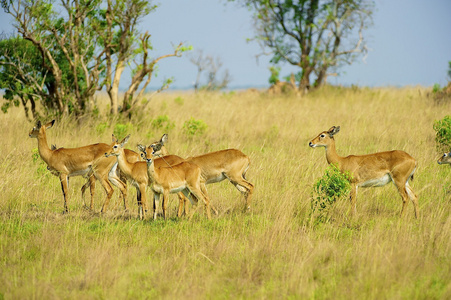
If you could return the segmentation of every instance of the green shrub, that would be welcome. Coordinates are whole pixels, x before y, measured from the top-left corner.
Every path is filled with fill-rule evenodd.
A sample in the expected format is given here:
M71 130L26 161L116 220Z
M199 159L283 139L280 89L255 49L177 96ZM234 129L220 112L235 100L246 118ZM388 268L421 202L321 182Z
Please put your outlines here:
M440 85L441 84L437 84L437 83L433 85L433 89L432 91L434 94L439 92L443 90L442 89Z
M151 127L155 130L160 130L169 131L175 128L175 122L171 121L167 115L161 115L163 116L159 116L151 122Z
M99 123L96 127L96 132L98 135L102 135L109 127L109 126L107 122L103 122Z
M328 211L338 199L345 197L349 194L351 186L350 185L351 176L347 173L342 173L335 165L331 164L327 168L325 174L315 182L313 189L311 204L311 217L314 217L316 222L321 223L328 221L329 217Z
M179 96L180 97L176 97L174 100L175 103L181 106L182 105L184 104L184 100L183 98Z
M196 136L200 136L204 134L208 126L205 122L201 120L197 120L193 118L189 118L191 119L187 121L186 120L182 128L186 135L190 137Z
M130 133L133 129L133 125L130 123L125 124L117 123L114 128L113 133L118 140L122 139L123 138Z
M436 138L435 136L436 146L437 150L441 152L446 152L450 150L451 150L451 116L447 115L441 120L435 121L433 128L436 132Z
M269 79L269 83L272 85L276 84L279 80L280 73L281 67L272 66L268 68L271 74Z
M34 148L32 151L32 160L35 165L37 165L36 173L39 177L43 177L43 176L47 178L51 173L47 168L47 166L40 156L38 148Z

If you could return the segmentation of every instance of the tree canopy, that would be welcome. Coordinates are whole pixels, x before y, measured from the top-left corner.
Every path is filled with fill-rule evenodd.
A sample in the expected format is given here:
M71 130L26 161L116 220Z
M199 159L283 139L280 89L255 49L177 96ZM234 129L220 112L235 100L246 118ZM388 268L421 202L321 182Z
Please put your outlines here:
M272 64L288 63L301 69L296 77L300 91L321 86L331 72L346 64L351 64L358 56L367 52L363 32L371 22L373 6L373 1L369 0L281 0L244 0L245 5L254 12L254 18L256 34L253 39L259 42L264 49L270 49L271 59Z
M34 118L34 105L39 100L50 114L82 114L90 110L93 106L95 92L105 87L110 98L112 115L120 112L129 114L140 102L145 104L149 101L138 102L150 82L158 61L171 56L180 56L182 52L190 49L181 43L171 53L157 57L152 57L150 52L153 48L150 42L150 34L141 32L137 26L142 18L158 8L151 1L139 0L37 0L33 1L23 0L14 1L2 0L2 8L14 18L14 25L18 35L9 38L3 37L0 47L0 71L7 74L2 76L1 88L6 89L6 99L12 101L3 107L4 112L11 104L17 104L13 96L20 96L24 105L31 101ZM118 90L123 71L126 66L132 67L132 79L120 104ZM159 90L166 89L172 80L168 78ZM19 44L21 51L14 51Z

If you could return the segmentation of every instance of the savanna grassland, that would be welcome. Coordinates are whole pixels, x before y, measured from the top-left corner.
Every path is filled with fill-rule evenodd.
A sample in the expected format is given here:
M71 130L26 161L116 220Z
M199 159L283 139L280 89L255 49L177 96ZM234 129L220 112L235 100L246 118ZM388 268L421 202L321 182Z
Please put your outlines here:
M227 148L239 148L252 159L246 178L255 185L251 212L243 212L245 198L227 181L207 186L212 203L220 212L208 221L201 204L191 220L176 217L178 199L171 195L169 220L138 220L135 188L129 188L128 200L130 211L124 212L119 202L119 192L116 188L108 213L98 214L106 195L100 185L96 187L95 212L84 209L80 189L85 182L83 177L71 177L69 214L63 214L63 198L58 178L51 174L36 154L37 141L28 137L28 132L34 125L27 121L21 108L13 109L7 114L0 114L1 133L0 154L0 299L287 299L451 299L451 167L438 165L432 124L451 112L451 103L436 105L423 88L376 89L328 88L302 97L279 97L240 92L219 94L163 93L152 100L152 105L129 122L109 120L102 114L76 122L64 118L47 131L48 142L59 147L76 147L99 142L110 143L112 133L131 134L128 148L137 151L136 144L154 142L166 131L169 135L168 151L185 157ZM323 223L312 222L309 217L312 186L327 168L324 148L310 149L307 143L318 134L334 125L341 125L341 132L335 136L338 153L343 156L397 149L404 150L418 160L418 167L411 185L419 197L420 217L415 219L411 202L405 218L400 219L401 198L393 184L380 188L360 189L357 198L357 215L352 217L348 201L338 201L330 213L330 221ZM191 118L203 121L208 127L203 134L190 136L183 130L183 124Z

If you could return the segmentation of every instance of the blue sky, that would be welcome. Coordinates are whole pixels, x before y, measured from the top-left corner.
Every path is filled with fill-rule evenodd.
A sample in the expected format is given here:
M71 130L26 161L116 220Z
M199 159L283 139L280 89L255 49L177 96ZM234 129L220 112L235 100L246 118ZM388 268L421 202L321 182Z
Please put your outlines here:
M361 57L353 64L340 69L340 77L329 77L329 82L333 84L368 86L399 86L414 85L431 86L438 82L442 86L447 83L448 61L451 61L451 0L378 0L373 18L374 24L364 33L370 50L364 62ZM149 31L154 49L154 57L172 52L172 46L181 42L203 51L204 54L220 58L223 63L222 69L228 69L232 79L230 87L268 87L269 69L269 57L260 57L257 62L256 56L261 50L256 43L245 41L254 35L251 16L251 12L235 3L228 3L224 0L163 0L156 11L146 17L140 25L143 31ZM151 84L152 88L158 86L165 78L174 77L173 87L188 88L192 87L197 75L197 68L185 57L167 59L160 61L158 75ZM0 30L11 31L11 21L2 10L0 16ZM282 64L281 76L285 76L298 69ZM126 85L129 75L124 74L122 83Z

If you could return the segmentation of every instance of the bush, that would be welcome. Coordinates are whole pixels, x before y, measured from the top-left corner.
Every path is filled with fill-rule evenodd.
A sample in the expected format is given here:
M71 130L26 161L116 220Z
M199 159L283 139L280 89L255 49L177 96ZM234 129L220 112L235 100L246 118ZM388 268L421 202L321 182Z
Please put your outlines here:
M117 123L114 128L113 133L118 140L120 140L122 139L133 130L133 125L130 123L125 124Z
M151 127L156 130L162 130L162 129L167 132L175 128L175 123L171 121L167 115L162 115L164 116L159 116L151 122Z
M106 122L101 122L103 123L99 123L96 127L96 132L98 135L102 135L109 127L109 124Z
M320 223L326 222L329 218L328 213L333 204L339 199L345 197L349 194L351 188L350 183L351 177L349 173L342 173L334 164L330 164L326 170L325 174L315 182L313 189L311 204L311 217L315 218L315 222Z
M195 120L194 118L190 118L190 120L184 122L183 128L182 128L186 135L190 137L203 135L205 132L208 126L207 125L204 121L200 120Z
M435 139L436 143L436 147L439 152L446 152L450 150L451 150L451 116L447 115L441 120L435 121L433 128L436 132L436 135Z
M37 175L41 178L48 178L51 173L47 168L47 166L40 156L38 148L34 148L33 150L32 148L32 160L35 165L37 165L36 174Z

